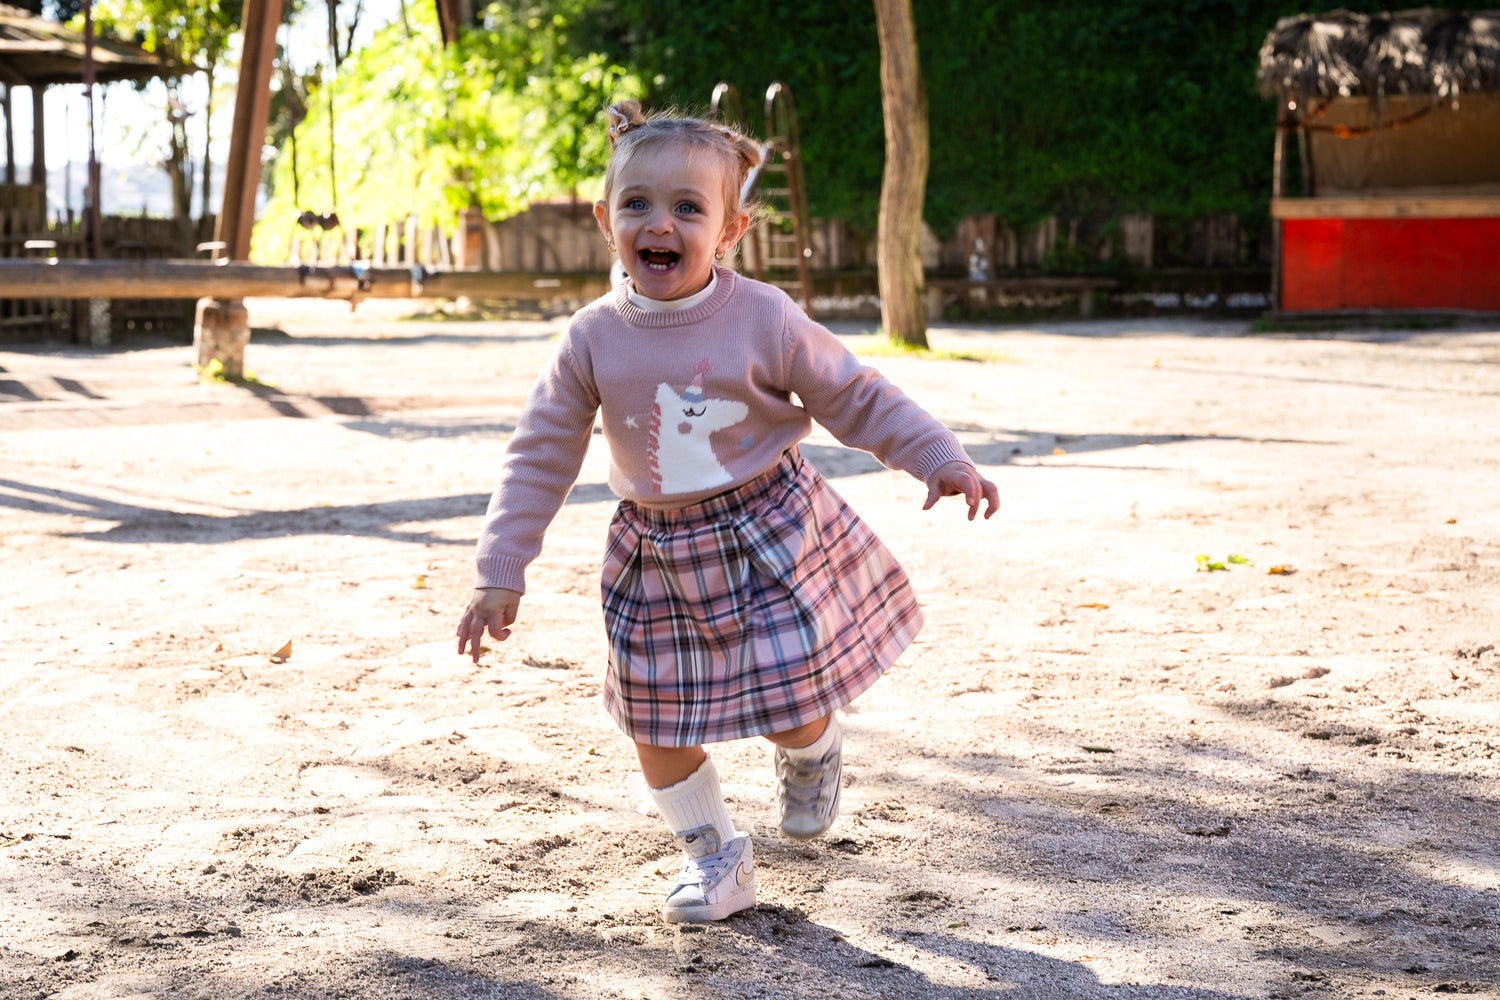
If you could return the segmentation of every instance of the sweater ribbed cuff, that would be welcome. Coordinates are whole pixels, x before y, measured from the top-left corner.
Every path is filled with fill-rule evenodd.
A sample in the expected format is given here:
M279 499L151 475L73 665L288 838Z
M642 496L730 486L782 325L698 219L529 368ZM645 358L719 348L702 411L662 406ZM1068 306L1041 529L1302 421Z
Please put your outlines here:
M913 470L919 479L925 483L929 481L935 472L944 465L955 460L973 466L973 462L956 441L937 443L922 454Z
M523 594L525 590L525 563L513 557L501 555L486 555L476 559L477 573L476 588L495 587L509 589Z

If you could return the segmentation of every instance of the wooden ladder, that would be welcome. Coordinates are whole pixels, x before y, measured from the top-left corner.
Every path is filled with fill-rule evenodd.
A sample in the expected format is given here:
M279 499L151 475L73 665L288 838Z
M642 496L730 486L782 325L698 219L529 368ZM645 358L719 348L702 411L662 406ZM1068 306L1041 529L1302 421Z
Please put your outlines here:
M776 81L766 91L765 106L767 140L760 145L760 161L750 172L741 190L742 203L751 205L757 196L760 203L755 222L745 241L746 255L755 278L781 287L797 300L808 315L812 315L810 270L811 238L794 101L788 86ZM737 89L729 83L720 83L713 92L711 107L712 116L744 127L745 120Z

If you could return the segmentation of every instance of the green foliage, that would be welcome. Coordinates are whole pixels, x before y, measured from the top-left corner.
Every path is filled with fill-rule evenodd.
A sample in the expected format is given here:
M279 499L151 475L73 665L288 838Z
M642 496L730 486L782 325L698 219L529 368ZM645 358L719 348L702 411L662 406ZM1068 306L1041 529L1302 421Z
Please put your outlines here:
M1176 220L1211 212L1236 212L1252 223L1265 218L1274 114L1253 86L1259 47L1278 18L1310 9L1380 9L1387 5L1358 0L1307 4L1292 0L1090 0L1062 4L1032 0L922 0L914 5L921 61L929 100L931 159L925 217L942 233L970 213L994 212L1021 229L1054 211L1104 224L1122 212L1145 210ZM651 100L702 105L720 79L741 87L754 131L763 132L759 98L773 79L788 83L797 100L812 214L843 217L868 233L875 229L883 154L878 52L872 3L728 0L689 6L669 0L618 0L595 5L594 26L621 57L654 81Z
M877 33L872 2L796 2L792 0L724 0L712 3L683 4L668 0L620 0L597 4L592 24L600 34L598 45L613 45L618 58L634 66L653 85L647 106L676 105L693 112L705 112L714 86L722 80L735 84L743 98L747 130L760 137L766 136L764 96L771 82L786 82L796 101L810 209L814 215L844 218L872 232L877 213L884 155Z
M225 55L232 35L238 32L243 13L243 0L98 0L93 5L93 14L96 24L138 44L143 48L178 64L201 70L213 70Z
M452 228L460 210L476 205L492 220L517 213L538 198L577 191L603 172L608 146L600 115L610 96L638 94L643 89L631 73L597 52L574 53L564 13L496 3L453 46L441 46L433 7L409 8L410 37L399 23L385 27L368 46L345 60L332 83L310 86L304 119L296 130L296 184L289 146L284 146L271 171L271 197L254 234L252 256L275 258L288 243L299 212L336 210L347 226L371 227L415 214L423 224ZM336 199L330 185L329 92L333 101Z
M987 363L1014 363L1018 359L1003 352L983 349L962 351L934 349L910 344L891 337L880 328L869 340L850 341L850 350L860 357L879 358L915 358L925 360L942 360Z
M204 384L232 384L248 386L266 386L252 371L246 370L238 377L232 376L228 374L222 361L218 358L212 358L206 366L193 366L199 377L199 381Z

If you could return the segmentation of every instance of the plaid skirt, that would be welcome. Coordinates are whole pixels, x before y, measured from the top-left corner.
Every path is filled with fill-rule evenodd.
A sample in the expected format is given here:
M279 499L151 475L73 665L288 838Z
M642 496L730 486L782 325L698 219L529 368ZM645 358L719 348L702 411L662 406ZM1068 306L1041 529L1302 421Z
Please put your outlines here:
M663 746L687 746L781 732L821 718L865 691L915 638L923 618L903 569L868 528L794 447L774 469L740 487L687 508L661 511L622 501L612 520L603 568L603 606L611 656L603 694L604 705L623 731L637 742Z

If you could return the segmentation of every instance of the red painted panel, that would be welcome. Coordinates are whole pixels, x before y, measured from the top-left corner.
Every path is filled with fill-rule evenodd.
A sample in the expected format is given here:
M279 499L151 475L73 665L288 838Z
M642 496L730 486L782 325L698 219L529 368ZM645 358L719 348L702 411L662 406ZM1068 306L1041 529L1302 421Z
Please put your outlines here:
M1457 309L1500 310L1500 218L1418 218L1414 219L1296 219L1283 221L1283 310L1358 309Z
M1478 224L1470 228L1472 239L1466 246L1471 256L1465 270L1464 307L1477 310L1500 311L1500 219L1472 220Z
M1340 308L1342 293L1340 278L1341 262L1341 237L1344 219L1289 219L1283 221L1282 272L1282 309L1287 310L1320 310Z

